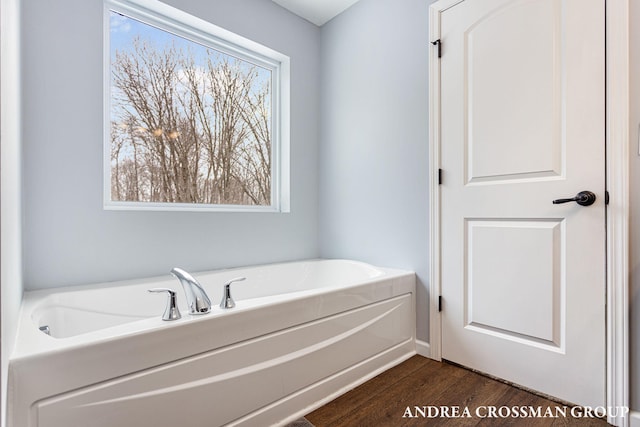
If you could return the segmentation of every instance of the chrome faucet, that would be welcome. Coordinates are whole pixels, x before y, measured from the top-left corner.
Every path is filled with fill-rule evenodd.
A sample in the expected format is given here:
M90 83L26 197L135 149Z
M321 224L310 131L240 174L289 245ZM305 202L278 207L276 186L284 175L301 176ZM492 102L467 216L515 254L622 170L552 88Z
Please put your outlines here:
M179 268L173 268L170 273L179 280L184 290L190 314L205 314L211 312L211 301L205 291L195 278L185 271Z

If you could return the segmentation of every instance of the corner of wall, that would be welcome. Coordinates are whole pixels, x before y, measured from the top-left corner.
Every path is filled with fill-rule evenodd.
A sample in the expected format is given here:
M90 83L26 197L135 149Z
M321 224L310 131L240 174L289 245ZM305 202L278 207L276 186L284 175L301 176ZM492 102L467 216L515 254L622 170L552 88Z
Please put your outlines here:
M362 0L321 27L321 74L319 178L319 234L320 256L331 258L350 258L382 266L414 270L418 276L417 297L417 337L425 341L429 340L428 275L429 270L428 209L429 204L428 111L428 67L427 46L428 4L422 1ZM400 21L403 25L390 32L384 30L396 26Z
M6 423L7 386L9 358L13 350L23 289L22 280L21 190L21 140L20 39L20 0L0 0L0 38L1 42L0 53L0 91L2 95L0 107L0 290L0 356L1 366L0 413L2 417L0 423L4 427Z

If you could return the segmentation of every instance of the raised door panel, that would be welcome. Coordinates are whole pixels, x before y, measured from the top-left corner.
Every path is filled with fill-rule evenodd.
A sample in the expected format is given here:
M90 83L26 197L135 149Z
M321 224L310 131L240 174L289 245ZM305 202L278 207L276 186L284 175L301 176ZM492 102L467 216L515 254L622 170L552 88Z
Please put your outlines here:
M467 156L467 183L489 182L537 177L556 177L562 175L563 138L562 129L562 84L563 66L561 58L562 37L561 2L555 0L513 1L490 12L467 30L464 35L464 61ZM504 34L518 34L518 44Z
M564 289L563 243L564 233L564 221L553 220L467 220L466 264L467 270L465 288L466 328L535 346L542 345L558 349L562 346L563 324L562 312Z

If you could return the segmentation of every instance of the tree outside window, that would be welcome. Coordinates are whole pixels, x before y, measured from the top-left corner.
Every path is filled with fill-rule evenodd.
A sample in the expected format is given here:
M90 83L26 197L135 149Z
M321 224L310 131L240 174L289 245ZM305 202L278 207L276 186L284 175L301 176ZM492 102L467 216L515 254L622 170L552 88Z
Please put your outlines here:
M160 29L114 11L110 11L110 193L111 201L260 206L272 205L273 159L273 74L272 70Z

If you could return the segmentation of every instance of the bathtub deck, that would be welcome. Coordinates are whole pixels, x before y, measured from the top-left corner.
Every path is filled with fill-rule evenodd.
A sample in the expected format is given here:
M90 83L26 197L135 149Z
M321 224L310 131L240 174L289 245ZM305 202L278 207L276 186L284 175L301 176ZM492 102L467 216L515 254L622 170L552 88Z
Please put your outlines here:
M419 356L414 356L398 366L387 371L311 413L305 416L315 427L390 426L489 426L513 425L524 426L609 426L606 422L598 419L550 418L471 418L403 418L406 408L417 406L453 406L468 407L473 415L476 408L483 406L529 406L547 408L555 408L558 404L538 396L462 368L445 363L441 363Z

